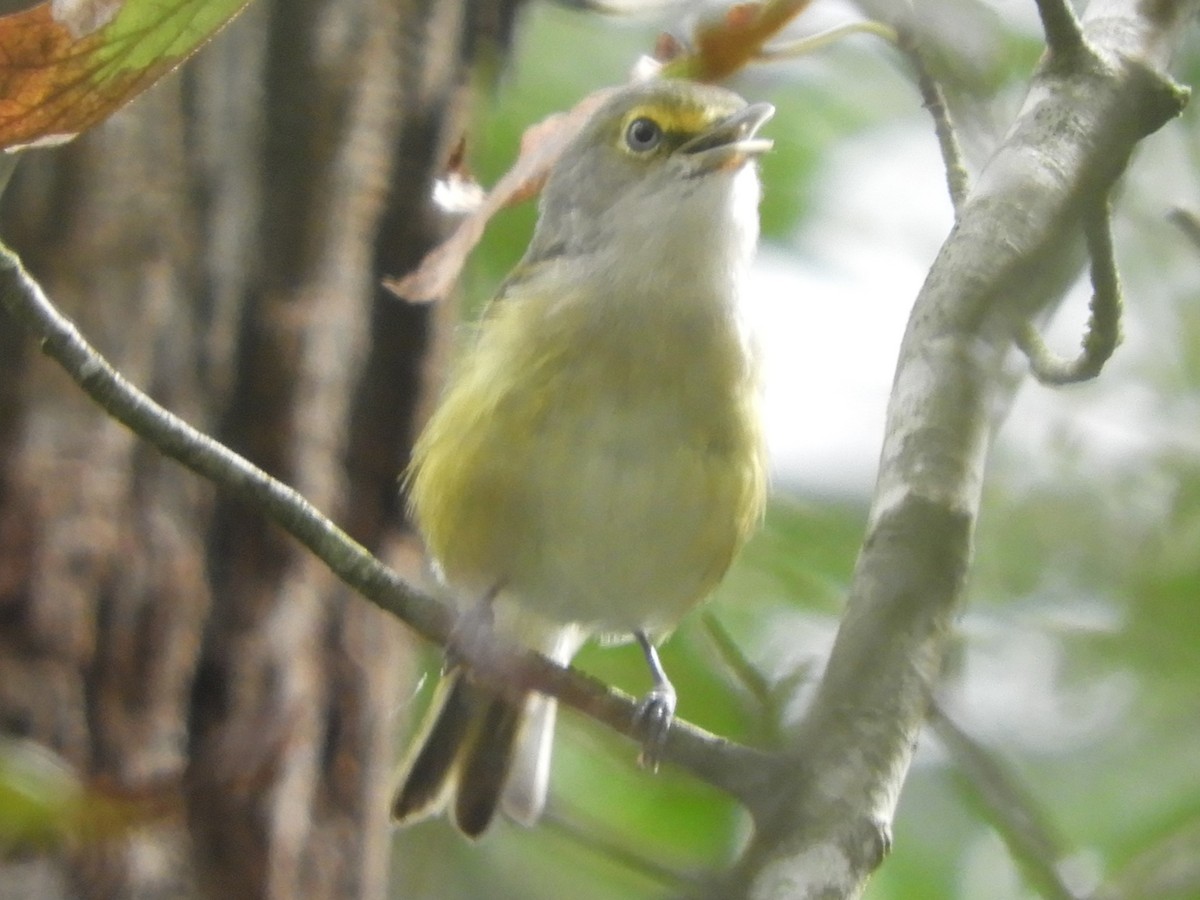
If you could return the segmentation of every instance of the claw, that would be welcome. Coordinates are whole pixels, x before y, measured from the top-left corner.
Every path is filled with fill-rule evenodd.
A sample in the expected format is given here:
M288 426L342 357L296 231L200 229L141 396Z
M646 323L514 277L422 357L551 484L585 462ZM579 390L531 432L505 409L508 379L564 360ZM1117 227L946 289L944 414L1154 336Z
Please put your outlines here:
M670 683L654 687L641 701L634 719L635 728L641 733L642 746L638 756L638 766L657 773L661 757L674 716L676 704L676 694Z
M638 631L635 635L650 668L654 683L651 689L640 702L634 717L634 728L641 734L642 747L638 757L638 765L653 772L657 771L675 713L677 698L676 691L666 675L653 644L644 632Z

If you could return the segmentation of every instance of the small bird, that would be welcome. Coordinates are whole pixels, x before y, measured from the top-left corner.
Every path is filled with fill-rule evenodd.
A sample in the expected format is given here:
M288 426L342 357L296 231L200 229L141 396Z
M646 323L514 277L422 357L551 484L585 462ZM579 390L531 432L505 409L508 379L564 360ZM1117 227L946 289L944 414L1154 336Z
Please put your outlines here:
M754 160L772 146L756 132L775 110L720 88L664 78L619 89L591 116L554 166L541 194L538 223L526 254L492 300L416 445L405 477L411 513L443 582L461 605L463 628L478 624L566 665L588 637L636 638L651 668L655 686L641 706L651 762L673 716L675 696L654 647L715 586L762 516L766 482L755 356L737 305L739 287L757 246L760 187ZM475 679L461 662L450 662L405 764L391 810L397 823L410 822L449 808L457 828L471 838L486 831L498 808L517 823L534 824L545 806L556 701L533 693L518 701Z

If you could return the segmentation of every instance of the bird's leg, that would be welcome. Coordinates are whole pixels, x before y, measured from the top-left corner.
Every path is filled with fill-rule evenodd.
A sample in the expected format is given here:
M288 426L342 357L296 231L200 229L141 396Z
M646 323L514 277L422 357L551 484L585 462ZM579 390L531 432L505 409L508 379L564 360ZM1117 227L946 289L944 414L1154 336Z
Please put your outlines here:
M503 585L499 582L484 593L474 605L460 614L447 640L443 663L443 674L450 671L478 656L486 642L492 639L495 617L494 602Z
M652 771L657 771L660 756L673 720L676 706L676 692L664 670L655 647L644 631L636 631L635 635L650 669L653 681L652 689L642 698L635 716L635 725L642 734L642 749L638 758L639 765Z

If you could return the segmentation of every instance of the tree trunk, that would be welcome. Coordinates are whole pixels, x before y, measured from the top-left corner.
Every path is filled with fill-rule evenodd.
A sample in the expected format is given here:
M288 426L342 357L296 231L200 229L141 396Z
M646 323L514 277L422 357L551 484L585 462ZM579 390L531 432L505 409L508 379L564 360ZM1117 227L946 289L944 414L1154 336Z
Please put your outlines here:
M395 479L408 453L433 327L431 312L382 294L379 278L404 272L441 236L442 224L428 201L431 178L464 125L468 69L478 47L505 41L516 3L273 0L254 4L189 65L76 143L24 159L6 198L4 232L53 298L124 374L170 408L297 487L362 542L395 562L409 557ZM20 896L143 897L378 897L384 892L388 833L385 817L392 723L406 653L398 626L345 591L293 541L249 511L148 449L97 410L5 319L0 321L0 731L42 742L76 765L90 787L157 811L150 825L84 842L70 856L20 864L23 888L0 873Z

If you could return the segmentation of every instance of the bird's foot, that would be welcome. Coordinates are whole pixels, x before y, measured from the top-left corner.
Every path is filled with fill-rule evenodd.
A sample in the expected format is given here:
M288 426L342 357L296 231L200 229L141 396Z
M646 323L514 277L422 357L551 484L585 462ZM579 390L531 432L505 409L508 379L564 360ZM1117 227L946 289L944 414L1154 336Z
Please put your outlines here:
M654 685L641 701L634 717L634 728L641 737L642 747L638 757L638 765L653 772L657 771L675 713L677 698L676 692L660 662L656 648L645 632L638 631L635 635L651 670Z
M642 746L638 758L638 765L653 772L657 771L670 728L674 720L676 704L676 692L669 682L656 685L641 699L634 718L634 725L641 738Z

